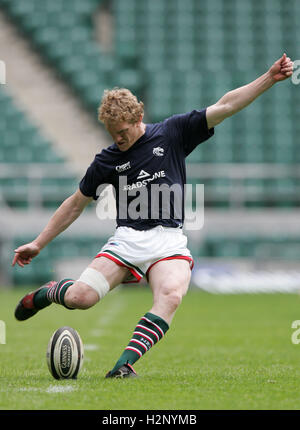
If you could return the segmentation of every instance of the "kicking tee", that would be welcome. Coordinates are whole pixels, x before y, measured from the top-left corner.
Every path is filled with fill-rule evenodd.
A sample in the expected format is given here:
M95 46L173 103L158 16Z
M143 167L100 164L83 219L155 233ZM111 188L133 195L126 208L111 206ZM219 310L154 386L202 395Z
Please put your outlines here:
M137 230L147 230L159 225L176 228L182 227L184 220L184 185L186 181L186 175L185 158L201 143L205 141L214 134L214 128L208 129L205 109L182 114L177 114L159 123L147 124L145 132L127 151L120 151L116 144L113 144L96 155L79 185L81 192L86 196L97 200L104 189L109 183L113 186L116 202L117 215L116 220L118 227L122 226L131 227Z

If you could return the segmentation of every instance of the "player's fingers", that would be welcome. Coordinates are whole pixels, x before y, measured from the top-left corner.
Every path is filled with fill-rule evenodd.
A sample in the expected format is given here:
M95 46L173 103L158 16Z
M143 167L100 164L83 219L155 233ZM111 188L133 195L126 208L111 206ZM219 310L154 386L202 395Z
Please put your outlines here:
M17 261L18 254L15 254L15 255L12 262L12 266L16 266L15 265Z
M22 258L19 253L16 253L13 260L12 265L12 266L16 266L15 265L17 262L20 266L19 262L20 263L24 264L27 260L27 259Z
M282 69L284 67L291 67L292 66L292 62L286 62L282 64L281 65Z
M22 260L18 258L17 260L17 264L21 267L24 267L24 265L22 261L20 261Z
M20 258L25 259L29 258L30 256L30 250L25 249L22 247L19 248L15 250L16 254L20 256Z
M24 265L22 266L29 264L28 260L23 258L19 258L19 262L20 262Z
M281 67L293 67L293 63L289 58L289 61L286 61L281 64Z
M30 258L26 258L22 260L24 264L30 264L31 260Z
M293 66L293 62L289 59L288 60L282 63L281 62L281 67L292 66Z
M19 258L19 257L23 258L26 257L26 253L24 249L21 248L23 247L20 247L18 248L14 251L17 257Z
M285 68L281 69L281 73L286 73L284 74L289 73L293 73L293 69L290 67Z
M19 253L17 253L14 258L13 262L13 266L17 263L20 267L24 267L25 264L29 264L28 259L29 258L25 258L21 257Z
M19 258L22 262L23 263L27 262L30 257L28 256L20 256Z
M281 58L280 58L274 63L277 64L282 64L286 59L286 53L284 53Z

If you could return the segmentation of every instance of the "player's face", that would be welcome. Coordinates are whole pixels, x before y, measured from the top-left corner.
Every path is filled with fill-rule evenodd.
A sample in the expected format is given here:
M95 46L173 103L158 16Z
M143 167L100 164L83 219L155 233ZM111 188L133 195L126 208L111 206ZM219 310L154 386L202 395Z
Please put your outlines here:
M125 151L129 149L138 139L141 135L141 121L133 124L127 122L113 123L109 123L105 124L107 130L120 150Z

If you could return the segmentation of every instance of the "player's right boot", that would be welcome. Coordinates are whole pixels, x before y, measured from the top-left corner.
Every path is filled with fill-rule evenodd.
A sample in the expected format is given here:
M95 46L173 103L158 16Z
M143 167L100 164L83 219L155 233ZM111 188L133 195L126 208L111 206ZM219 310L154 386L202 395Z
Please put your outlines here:
M110 371L106 374L106 378L133 378L138 377L137 373L135 371L132 366L128 363L126 363L117 370L114 372Z
M49 288L54 286L57 282L55 281L49 281L49 282L40 287L34 291L27 294L21 299L15 310L15 318L20 321L23 321L35 315L40 309L35 307L34 302L34 297L37 292L43 288Z

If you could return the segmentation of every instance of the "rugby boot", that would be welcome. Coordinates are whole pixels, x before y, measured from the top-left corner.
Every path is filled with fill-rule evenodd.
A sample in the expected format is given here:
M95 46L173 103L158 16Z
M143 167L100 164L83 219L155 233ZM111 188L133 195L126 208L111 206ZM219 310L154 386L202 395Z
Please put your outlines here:
M49 282L40 287L32 292L29 293L24 296L20 301L17 306L15 310L15 318L20 321L24 321L33 316L41 309L37 308L34 304L34 297L38 291L42 289L43 288L49 288L55 285L57 281L49 281ZM50 302L49 305L51 304Z
M113 373L110 371L106 374L106 378L134 378L138 377L137 373L135 371L132 366L128 363L125 364L120 367L120 368Z

